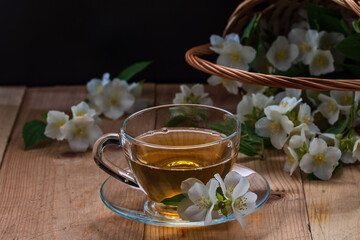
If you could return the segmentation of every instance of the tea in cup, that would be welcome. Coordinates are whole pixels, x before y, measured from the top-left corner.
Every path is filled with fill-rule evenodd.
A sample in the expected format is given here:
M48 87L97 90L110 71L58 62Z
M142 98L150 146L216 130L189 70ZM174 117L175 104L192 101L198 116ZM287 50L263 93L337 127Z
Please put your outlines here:
M174 207L170 208L160 203L165 199L181 194L181 183L188 178L197 178L206 184L218 172L223 178L232 168L237 158L240 140L240 123L236 116L225 110L210 106L188 104L176 105L172 104L148 108L129 116L123 123L119 134L106 134L97 140L94 146L93 155L98 166L112 176L134 187L139 187L147 196L150 200L144 208L151 214L172 218L176 217ZM130 171L122 169L104 160L102 156L103 149L110 144L116 144L123 147ZM219 125L227 131L221 132L216 131Z

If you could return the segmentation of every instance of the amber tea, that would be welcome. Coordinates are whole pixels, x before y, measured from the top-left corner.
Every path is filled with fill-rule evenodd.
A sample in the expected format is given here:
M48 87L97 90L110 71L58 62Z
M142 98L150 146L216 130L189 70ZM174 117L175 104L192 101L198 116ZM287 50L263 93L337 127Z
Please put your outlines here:
M222 141L226 136L215 131L207 129L193 128L165 128L157 130L150 131L135 138L143 143L141 144L134 144L125 149L126 155L137 182L144 191L148 193L148 197L155 202L159 202L165 199L181 193L180 186L182 181L192 177L200 180L206 184L217 172L223 177L230 171L236 159L237 153L231 140ZM171 148L164 151L165 146Z

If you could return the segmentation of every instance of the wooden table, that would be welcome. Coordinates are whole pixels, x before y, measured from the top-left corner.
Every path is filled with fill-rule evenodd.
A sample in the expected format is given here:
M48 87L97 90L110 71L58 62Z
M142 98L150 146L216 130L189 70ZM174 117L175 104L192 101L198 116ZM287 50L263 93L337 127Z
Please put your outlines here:
M239 160L245 165L257 171L266 177L271 187L270 199L255 213L245 217L247 224L246 230L242 231L240 225L235 221L214 226L190 229L153 226L132 221L115 214L104 205L99 196L100 186L108 176L97 167L92 159L90 150L84 153L74 153L70 151L67 142L61 142L46 140L33 149L25 151L21 134L23 123L33 119L41 119L40 114L49 110L58 110L70 113L70 107L86 98L85 86L28 88L22 87L0 87L0 160L1 164L0 175L0 239L197 239L272 239L276 240L289 239L360 239L360 165L344 167L329 181L309 181L297 170L291 178L283 169L285 157L280 151L266 151L266 159L243 157ZM179 85L165 85L145 84L143 96L148 102L150 106L171 103L175 93L179 91ZM239 98L226 93L222 87L207 87L207 90L214 101L215 105L234 112ZM104 132L117 132L123 119L115 121L104 119L102 126Z

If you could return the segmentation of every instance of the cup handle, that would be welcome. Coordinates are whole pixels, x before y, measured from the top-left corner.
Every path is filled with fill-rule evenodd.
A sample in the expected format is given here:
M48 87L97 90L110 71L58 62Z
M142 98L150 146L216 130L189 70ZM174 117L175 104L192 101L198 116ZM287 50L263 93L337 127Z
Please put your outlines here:
M98 139L95 143L93 147L93 152L92 152L95 163L104 171L113 177L124 183L125 183L133 187L139 188L139 187L131 173L122 169L118 167L114 164L109 161L105 163L102 156L103 152L103 151L107 145L114 144L112 145L122 146L121 143L120 139L118 134L112 133L108 133L110 134L105 134Z

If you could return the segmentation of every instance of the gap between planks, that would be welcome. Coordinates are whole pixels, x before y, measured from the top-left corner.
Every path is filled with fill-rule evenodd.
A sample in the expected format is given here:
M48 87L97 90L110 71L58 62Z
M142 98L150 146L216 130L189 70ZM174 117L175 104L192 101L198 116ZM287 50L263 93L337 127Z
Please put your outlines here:
M18 87L5 87L1 86L0 89L0 148L0 167L1 169L3 159L8 145L11 134L12 133L17 116L27 87L22 86Z

